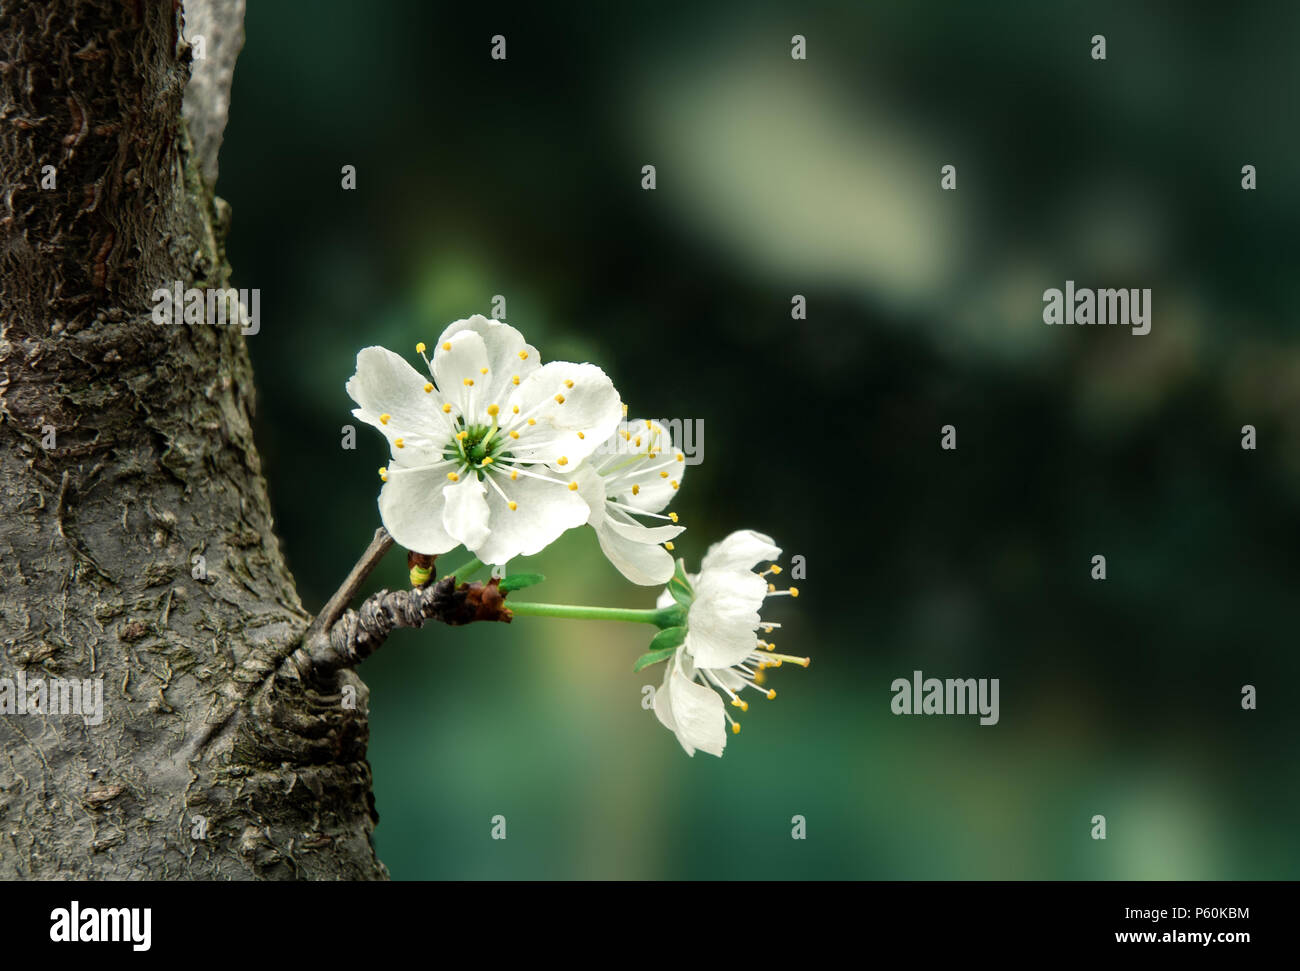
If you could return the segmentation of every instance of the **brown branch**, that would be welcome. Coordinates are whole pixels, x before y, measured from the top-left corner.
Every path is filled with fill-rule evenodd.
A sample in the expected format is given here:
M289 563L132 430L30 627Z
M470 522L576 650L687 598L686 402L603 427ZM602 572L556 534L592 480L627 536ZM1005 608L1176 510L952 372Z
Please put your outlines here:
M431 619L453 626L479 621L511 622L512 616L499 589L499 579L456 585L454 576L447 576L430 586L391 592L383 589L366 599L359 611L347 610L329 628L328 635L309 640L284 663L293 666L301 680L319 679L346 667L352 667L373 654L396 628L420 628Z

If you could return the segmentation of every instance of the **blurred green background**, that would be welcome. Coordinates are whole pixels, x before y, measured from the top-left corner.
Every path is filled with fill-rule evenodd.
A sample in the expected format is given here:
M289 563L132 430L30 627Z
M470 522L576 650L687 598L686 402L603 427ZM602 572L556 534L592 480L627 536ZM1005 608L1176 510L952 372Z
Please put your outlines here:
M1239 4L1212 14L1179 4L700 3L495 5L325 0L315 4L251 3L221 161L220 194L232 203L235 286L262 288L262 331L249 340L258 382L257 435L286 552L309 610L323 604L376 528L382 437L361 425L355 452L339 448L356 351L375 342L404 352L505 295L509 319L551 360L591 360L609 371L634 414L705 420L704 463L688 471L677 508L688 527L677 548L692 563L733 528L759 528L809 565L800 600L774 603L783 649L814 656L812 667L773 673L780 700L754 705L722 759L687 755L639 702L662 669L631 673L651 628L540 619L397 634L360 672L369 685L378 851L395 878L1288 878L1298 874L1295 621L1300 617L1300 343L1296 329L1298 6ZM581 528L536 558L511 564L552 578L519 599L646 606L656 592L625 583ZM1153 332L1044 326L1041 291L1064 283L1153 289ZM919 668L928 676L1000 678L1002 721L891 715L889 683ZM405 562L394 552L364 591L405 584ZM940 192L939 167L957 166L958 191ZM957 425L959 450L941 452L939 428ZM1258 686L1259 711L1240 709L1241 685ZM1093 554L1107 555L1109 580L1088 578ZM491 35L506 35L508 60L489 59ZM1259 190L1242 191L1240 168L1257 165ZM808 320L791 320L791 295L807 296ZM1108 840L1089 838L1093 814L1107 816ZM640 189L641 165L657 166L657 190ZM1245 423L1258 427L1258 451L1240 449ZM1107 61L1090 58L1092 34L1107 36ZM808 60L790 59L794 33L807 36ZM489 838L493 815L507 816L508 840ZM357 166L358 189L340 189L342 165ZM793 815L807 817L807 840L790 839Z

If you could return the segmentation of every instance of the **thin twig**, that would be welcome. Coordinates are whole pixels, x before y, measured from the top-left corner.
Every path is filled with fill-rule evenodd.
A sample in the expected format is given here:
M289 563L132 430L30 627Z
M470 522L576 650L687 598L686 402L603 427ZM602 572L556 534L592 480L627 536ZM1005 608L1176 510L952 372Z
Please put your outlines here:
M371 542L342 584L323 607L304 634L303 642L310 650L328 642L328 631L343 613L362 584L394 544L392 537L383 526L377 529Z

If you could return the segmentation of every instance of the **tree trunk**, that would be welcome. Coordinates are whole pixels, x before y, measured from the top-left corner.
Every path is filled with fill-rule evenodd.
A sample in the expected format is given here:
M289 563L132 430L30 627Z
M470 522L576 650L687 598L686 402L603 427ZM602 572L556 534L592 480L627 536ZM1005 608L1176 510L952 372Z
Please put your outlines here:
M254 386L244 337L237 326L159 325L150 318L155 289L228 287L224 245L229 209L211 193L230 71L241 29L242 0L210 0L206 56L218 77L185 93L192 63L178 0L0 0L0 595L0 680L102 679L103 719L97 726L76 715L0 713L0 878L380 878L388 875L375 856L364 686L347 667L318 680L288 662L310 624L278 546L251 428Z

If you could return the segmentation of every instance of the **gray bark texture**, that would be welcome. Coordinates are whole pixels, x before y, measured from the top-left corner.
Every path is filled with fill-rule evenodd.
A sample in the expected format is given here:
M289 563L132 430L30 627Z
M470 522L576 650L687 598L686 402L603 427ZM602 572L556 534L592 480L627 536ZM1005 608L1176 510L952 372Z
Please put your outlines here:
M187 3L206 34L206 55L187 94L192 60L180 0L0 0L0 679L103 679L103 722L92 726L76 715L0 714L0 878L363 879L387 877L370 843L375 817L367 762L366 688L346 665L314 671L301 649L310 622L279 549L251 427L253 383L245 341L236 326L155 325L150 315L155 288L229 286L224 244L229 209L212 192L234 57L242 40L242 2ZM198 555L206 560L206 580L191 576ZM54 166L55 187L42 187L44 166Z

